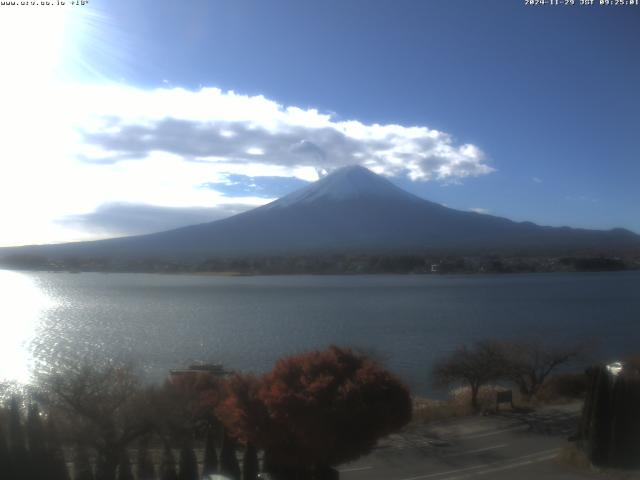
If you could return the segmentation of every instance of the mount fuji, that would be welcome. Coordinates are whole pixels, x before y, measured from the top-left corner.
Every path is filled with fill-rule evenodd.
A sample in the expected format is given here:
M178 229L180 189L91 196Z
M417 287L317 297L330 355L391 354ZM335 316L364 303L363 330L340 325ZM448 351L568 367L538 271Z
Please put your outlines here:
M581 251L613 252L640 248L640 236L622 228L608 231L539 226L530 222L515 222L505 218L448 208L408 193L384 178L361 166L349 166L335 171L312 184L266 205L222 220L152 234L96 241L0 249L0 255L25 253L43 255L53 258L68 256L99 256L117 258L157 257L162 258L202 258L216 256L334 253L377 253L445 251L467 252L562 253Z

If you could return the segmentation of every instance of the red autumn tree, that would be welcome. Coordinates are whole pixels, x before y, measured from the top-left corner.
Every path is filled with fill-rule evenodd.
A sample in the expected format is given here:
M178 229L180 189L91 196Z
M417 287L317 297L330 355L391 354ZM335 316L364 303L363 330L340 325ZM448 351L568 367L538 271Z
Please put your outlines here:
M295 468L323 468L352 460L371 451L378 439L399 429L409 421L411 416L411 401L409 391L397 378L370 359L349 349L334 347L324 350L292 356L279 361L273 371L259 380L252 377L236 377L228 384L228 397L218 409L219 418L234 435L263 449L274 464Z
M206 370L200 371L193 370L185 372L180 375L174 375L170 377L166 387L183 396L183 403L189 410L194 417L207 420L210 415L211 407L216 405L222 400L224 389L224 382L219 376Z
M226 381L225 400L216 408L216 413L226 430L246 444L265 445L273 440L272 426L267 408L260 396L263 384L259 378L250 374L235 374Z
M161 388L155 390L154 400L152 404L154 409L153 416L155 420L154 428L162 436L169 438L189 439L196 432L201 434L211 427L217 430L217 420L213 414L213 410L220 400L224 391L223 381L210 373L193 371L172 376Z

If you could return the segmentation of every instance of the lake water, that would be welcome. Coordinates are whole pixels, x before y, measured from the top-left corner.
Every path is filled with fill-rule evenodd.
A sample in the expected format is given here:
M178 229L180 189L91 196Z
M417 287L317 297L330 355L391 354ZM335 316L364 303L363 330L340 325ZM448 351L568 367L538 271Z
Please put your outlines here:
M429 371L434 361L460 344L486 338L508 338L516 336L542 336L555 342L597 341L597 358L612 359L640 351L640 272L572 274L550 274L438 276L283 276L227 277L184 275L16 272L0 271L0 320L3 330L0 339L0 379L28 380L31 370L96 356L122 357L138 363L151 378L161 379L170 368L183 367L193 361L221 362L233 369L261 372L270 369L278 356L334 344L358 347L376 356L420 394L430 394Z

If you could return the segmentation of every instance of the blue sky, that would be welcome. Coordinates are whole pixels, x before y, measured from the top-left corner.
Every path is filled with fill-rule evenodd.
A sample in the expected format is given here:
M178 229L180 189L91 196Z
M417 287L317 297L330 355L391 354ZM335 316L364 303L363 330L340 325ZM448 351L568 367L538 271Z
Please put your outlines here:
M177 225L180 219L215 219L268 201L318 176L315 172L352 163L363 163L416 194L458 209L476 209L518 220L595 228L625 227L640 233L640 56L640 6L524 6L524 0L254 1L193 0L189 2L93 0L86 6L65 9L60 29L39 29L40 41L59 39L46 58L38 49L27 72L16 59L13 90L51 89L60 103L46 102L47 118L61 129L55 140L38 141L44 151L0 150L14 177L7 202L24 204L24 215L13 215L24 233L4 240L4 244L49 242L127 234ZM58 199L52 184L71 192L42 212L38 194ZM129 215L117 229L118 214L130 210L140 219L133 231ZM52 13L48 12L21 11L23 21ZM25 185L25 178L38 168L41 180ZM29 117L23 120L36 136L48 123L33 127ZM22 176L14 173L21 154ZM12 31L14 37L30 33L24 29ZM24 110L24 102L14 101L16 109Z

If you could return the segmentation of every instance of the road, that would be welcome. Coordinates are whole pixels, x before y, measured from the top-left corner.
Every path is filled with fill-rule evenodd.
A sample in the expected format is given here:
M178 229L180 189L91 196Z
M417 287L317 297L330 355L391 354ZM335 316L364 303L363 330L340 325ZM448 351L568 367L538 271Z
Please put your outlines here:
M589 475L579 473L561 465L555 459L562 447L568 444L567 439L576 429L580 411L580 405L570 405L561 407L549 408L532 413L506 413L444 421L416 427L385 439L373 453L353 463L339 467L341 480L459 480L471 478L535 480L560 479L567 480L593 478Z

